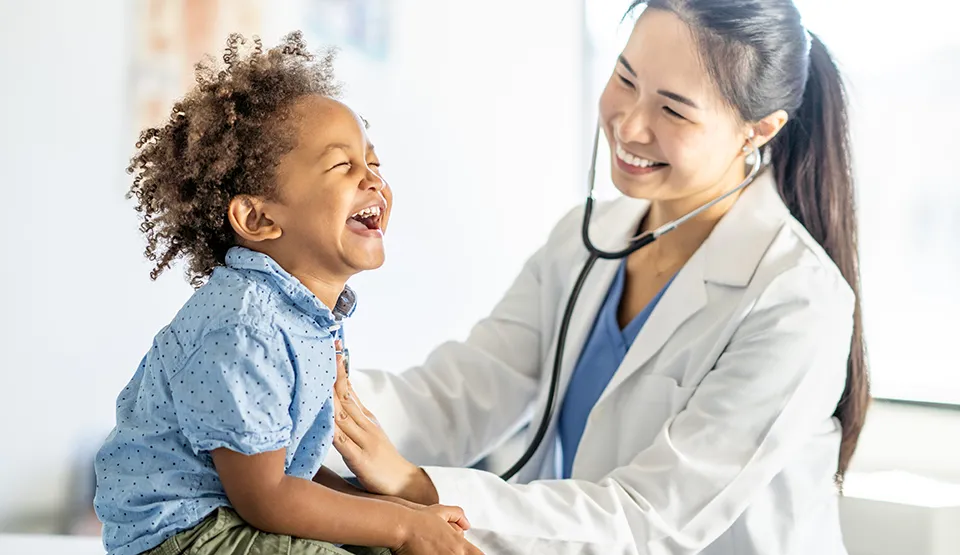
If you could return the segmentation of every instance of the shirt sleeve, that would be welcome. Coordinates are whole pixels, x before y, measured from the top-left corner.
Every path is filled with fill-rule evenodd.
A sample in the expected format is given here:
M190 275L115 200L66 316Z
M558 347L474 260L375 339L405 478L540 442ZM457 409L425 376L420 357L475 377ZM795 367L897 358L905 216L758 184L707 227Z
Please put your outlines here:
M243 326L233 326L208 333L181 371L171 377L170 384L180 428L196 454L222 448L249 455L278 450L287 446L291 439L292 422L290 411L295 381L294 371L283 336L278 332L269 334Z

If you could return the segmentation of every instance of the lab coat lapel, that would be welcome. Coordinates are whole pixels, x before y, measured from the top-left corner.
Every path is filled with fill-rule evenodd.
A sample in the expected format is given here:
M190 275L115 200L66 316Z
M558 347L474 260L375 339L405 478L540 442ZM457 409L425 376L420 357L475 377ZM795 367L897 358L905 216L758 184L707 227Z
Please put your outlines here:
M753 184L746 189L736 203L677 275L652 312L599 400L601 402L631 375L641 369L677 332L682 325L705 307L708 301L707 282L733 287L747 287L761 259L784 221L782 213L787 210L777 192L771 169L759 174Z
M708 299L704 281L704 255L699 249L676 276L648 318L598 402L601 402L614 390L635 372L644 366L676 332L681 325L707 305Z
M597 260L582 289L572 317L566 339L551 425L555 425L564 396L592 325L618 268L619 260ZM625 198L595 211L591 231L591 239L598 248L609 251L623 249L635 234L649 205L646 201ZM582 253L570 268L562 269L567 273L562 295L559 299L558 313L553 340L544 368L544 376L549 377L552 370L558 341L560 324L571 292L588 256L586 249L581 247ZM549 379L544 379L540 393L538 407L532 422L541 422L546 405L549 389ZM528 468L536 468L540 465L528 465Z
M558 389L558 399L562 399L600 307L608 292L621 260L598 260L584 285L572 316L561 368L561 378ZM626 247L634 236L649 206L647 201L625 198L623 202L612 205L610 210L595 214L591 229L591 239L598 248L607 251L615 251ZM562 308L559 314L561 318L570 294L587 258L586 249L580 262L570 270ZM556 325L559 329L560 319Z

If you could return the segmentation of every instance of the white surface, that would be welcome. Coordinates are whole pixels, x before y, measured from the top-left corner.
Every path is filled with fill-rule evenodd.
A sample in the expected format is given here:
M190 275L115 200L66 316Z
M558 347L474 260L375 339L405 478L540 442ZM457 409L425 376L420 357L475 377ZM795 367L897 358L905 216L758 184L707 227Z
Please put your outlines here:
M99 538L56 536L26 535L8 535L0 534L0 555L104 555L105 551Z
M3 445L0 455L0 530L25 529L24 515L58 511L69 492L69 470L80 450L94 449L114 423L114 400L133 372L156 331L171 318L191 291L177 270L151 284L133 205L122 197L129 184L123 170L134 139L125 132L125 1L0 0L0 186L7 209L0 221L0 312L0 417ZM344 50L338 68L347 88L347 99L367 120L396 197L385 268L353 281L361 299L348 332L355 363L399 370L420 360L431 346L460 335L490 308L556 220L572 203L582 181L580 138L581 0L492 0L469 4L440 0L390 0L396 19L392 56L385 65L365 63ZM264 42L272 45L282 33L297 27L295 1L270 2Z
M960 484L960 442L954 438L960 438L960 410L907 405L893 402L873 401L851 466L854 472L871 473L895 470L908 471L947 483Z
M852 473L846 477L844 488L847 497L928 508L960 508L960 484L948 483L909 473L896 471L869 473Z
M942 482L904 472L879 472L875 473L851 473L847 478L845 489L847 495L841 500L840 511L846 546L852 555L956 555L960 550L960 485Z

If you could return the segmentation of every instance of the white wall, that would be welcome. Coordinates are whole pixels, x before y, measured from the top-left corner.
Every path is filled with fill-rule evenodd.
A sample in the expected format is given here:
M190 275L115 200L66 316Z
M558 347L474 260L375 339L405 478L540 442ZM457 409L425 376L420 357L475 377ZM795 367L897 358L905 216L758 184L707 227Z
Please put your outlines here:
M133 205L122 197L129 183L123 171L134 137L125 135L125 3L118 0L79 2L68 0L0 0L0 188L6 213L0 219L0 314L0 530L22 528L24 515L56 509L65 500L72 461L79 450L93 448L113 424L113 403L158 329L168 321L191 292L177 271L150 283ZM339 71L348 86L347 100L372 123L371 133L397 196L388 242L388 263L382 270L355 279L362 302L348 335L356 363L398 369L417 362L439 341L465 335L471 323L488 311L526 258L545 237L552 223L575 202L582 183L581 120L581 3L576 0L492 0L464 3L441 0L394 0L396 22L392 57L383 65L361 63L345 51ZM269 43L296 26L297 2L272 3L264 39Z

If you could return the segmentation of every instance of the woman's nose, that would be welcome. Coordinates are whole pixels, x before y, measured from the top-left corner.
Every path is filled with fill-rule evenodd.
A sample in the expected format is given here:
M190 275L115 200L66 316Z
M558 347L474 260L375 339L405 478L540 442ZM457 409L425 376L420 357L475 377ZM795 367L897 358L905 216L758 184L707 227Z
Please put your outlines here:
M625 143L637 143L648 144L652 142L653 138L653 134L649 124L649 119L642 106L636 106L624 113L621 119L615 125L617 139Z

